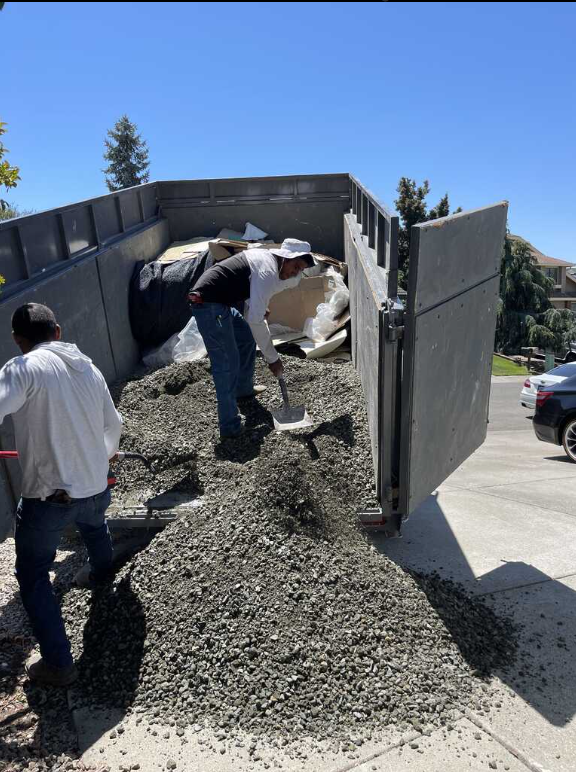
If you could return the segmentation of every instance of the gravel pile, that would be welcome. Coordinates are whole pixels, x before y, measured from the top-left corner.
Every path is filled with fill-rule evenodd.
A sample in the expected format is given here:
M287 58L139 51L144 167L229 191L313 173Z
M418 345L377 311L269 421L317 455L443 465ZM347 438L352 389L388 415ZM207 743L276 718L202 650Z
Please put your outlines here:
M317 423L311 431L275 433L268 409L280 405L276 384L259 362L259 379L271 387L262 399L245 404L248 432L243 440L217 441L216 406L206 363L172 366L121 386L116 394L125 422L124 448L151 456L159 471L155 479L135 463L121 468L116 503L143 501L168 489L200 501L123 568L111 584L92 594L71 590L63 608L83 677L77 700L131 706L157 723L216 728L218 740L242 730L269 739L331 738L361 744L373 729L392 724L404 729L443 725L468 704L489 707L488 677L493 670L515 659L515 633L509 621L498 619L487 606L440 578L411 575L372 548L355 523L355 508L375 504L369 439L361 389L352 366L289 360L288 377L294 404L304 402Z

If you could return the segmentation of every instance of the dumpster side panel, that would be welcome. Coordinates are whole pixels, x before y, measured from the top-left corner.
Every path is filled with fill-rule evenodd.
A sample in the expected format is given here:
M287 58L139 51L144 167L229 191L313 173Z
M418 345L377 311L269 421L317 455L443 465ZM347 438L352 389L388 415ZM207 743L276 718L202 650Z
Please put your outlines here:
M215 237L223 227L243 233L247 221L251 222L265 231L277 242L291 236L309 241L315 251L343 259L344 253L342 227L342 216L350 207L349 174L260 178L177 181L162 181L158 183L158 197L162 213L169 221L173 240L183 240L197 236Z
M491 363L494 341L499 288L500 265L508 205L503 203L412 227L409 278L408 301L405 317L399 508L405 517L412 511L483 443L486 435L490 389Z
M386 301L386 278L384 270L376 265L363 242L353 216L348 214L345 218L345 251L349 274L350 304L353 360L361 380L366 403L374 466L375 478L379 487L381 475L380 421L382 404L381 361L382 314Z
M158 208L156 194L156 182L132 188L38 213L0 222L0 272L5 278L2 297L6 298L67 269L90 254L96 254L113 241L121 239L158 220Z
M161 220L149 228L119 242L98 255L96 259L102 290L102 297L115 370L115 379L126 378L135 368L140 358L140 348L132 334L129 319L129 285L136 263L143 260L147 262L154 259L167 248L170 242L169 226L166 220Z
M184 208L172 208L167 204L162 205L162 212L169 221L173 239L179 241L198 236L215 237L223 227L243 233L246 222L251 222L269 234L276 241L280 242L286 238L296 238L307 241L311 244L313 250L343 260L344 254L342 235L342 218L350 204L338 201L321 203L312 202L266 203L254 202L250 203Z
M21 293L12 296L0 303L0 365L21 353L11 338L11 317L15 310L24 303L33 302L47 305L53 310L62 329L62 337L64 341L76 343L81 350L90 357L102 371L107 380L114 380L115 370L109 338L96 261L91 257L73 265L68 269L32 286Z
M93 360L109 382L125 377L134 369L139 357L138 346L132 336L128 316L128 286L136 260L153 260L170 242L168 223L164 219L118 242L112 247L96 255L91 255L68 265L66 269L28 286L20 292L0 301L0 366L21 353L13 341L11 334L11 317L16 308L27 302L43 303L53 309L62 328L63 340L74 343ZM1 462L0 471L0 541L8 534L15 505L21 489L20 468L17 461ZM0 427L0 449L14 450L14 438L11 418L7 417Z

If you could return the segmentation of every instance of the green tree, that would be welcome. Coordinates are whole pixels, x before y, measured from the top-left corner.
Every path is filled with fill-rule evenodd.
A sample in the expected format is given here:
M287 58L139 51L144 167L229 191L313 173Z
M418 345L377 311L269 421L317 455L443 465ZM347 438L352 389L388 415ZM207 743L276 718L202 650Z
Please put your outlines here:
M12 203L8 203L5 209L0 211L0 221L11 219L13 218L26 216L35 213L35 210L22 210L18 208L16 204Z
M12 166L9 163L4 157L8 151L0 139L0 188L3 187L7 189L15 188L20 179L18 167ZM0 198L0 219L7 219L6 214L10 207L7 201ZM6 123L0 120L0 137L6 133ZM0 295L2 291L2 287L5 283L5 277L0 274ZM0 11L3 7L3 3L0 7Z
M512 354L519 353L522 347L533 346L558 353L573 340L576 340L576 316L569 309L554 309L548 297L554 286L553 280L545 276L539 268L528 244L520 240L512 240L507 236L505 240L501 269L500 294L496 335L496 349L505 353Z
M448 194L446 193L440 200L436 207L431 209L428 214L428 220L438 219L449 215L449 203Z
M106 152L103 157L108 163L107 168L103 170L106 176L106 183L109 191L115 191L145 183L149 180L149 152L146 143L137 132L137 128L125 114L116 123L113 129L107 132L109 139L105 139Z
M9 189L16 187L20 179L19 172L19 168L15 166L11 166L9 162L3 158L9 152L0 139L0 186ZM0 121L0 137L2 137L7 131L5 122ZM4 210L9 206L7 202L0 198L0 210Z
M407 283L410 246L411 227L419 223L449 215L449 198L447 193L442 197L436 207L428 210L426 204L426 198L430 191L429 180L424 180L423 184L419 186L414 179L403 177L399 181L397 189L398 197L394 202L401 219L401 225L398 238L399 262L399 281L401 286L406 287ZM455 212L462 211L460 207Z

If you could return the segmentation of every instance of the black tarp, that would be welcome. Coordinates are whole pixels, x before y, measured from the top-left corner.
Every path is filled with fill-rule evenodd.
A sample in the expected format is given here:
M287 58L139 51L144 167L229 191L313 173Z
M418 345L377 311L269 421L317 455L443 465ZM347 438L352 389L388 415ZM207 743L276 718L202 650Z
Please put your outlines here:
M144 347L160 345L173 335L181 331L190 319L190 312L187 297L188 292L205 270L213 264L212 256L207 251L195 258L186 258L170 264L161 263L157 261L146 264L142 262L136 264L130 285L129 308L132 332L137 341Z

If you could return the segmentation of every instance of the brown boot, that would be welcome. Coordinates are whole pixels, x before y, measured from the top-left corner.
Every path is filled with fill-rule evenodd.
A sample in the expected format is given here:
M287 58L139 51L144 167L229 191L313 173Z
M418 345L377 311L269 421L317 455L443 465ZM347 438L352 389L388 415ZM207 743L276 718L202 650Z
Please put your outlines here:
M25 666L26 672L30 681L43 686L54 686L65 687L70 685L76 681L78 677L78 673L75 664L65 668L55 668L47 664L42 658L40 654L33 654L27 661Z

